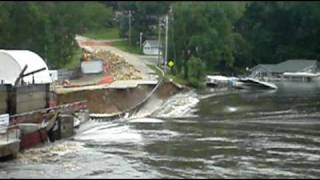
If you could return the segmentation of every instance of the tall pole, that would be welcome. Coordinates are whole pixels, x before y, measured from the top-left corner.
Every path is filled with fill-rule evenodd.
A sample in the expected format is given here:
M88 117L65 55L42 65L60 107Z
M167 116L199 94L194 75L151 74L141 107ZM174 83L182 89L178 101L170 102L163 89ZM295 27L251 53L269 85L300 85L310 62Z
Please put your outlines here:
M168 28L169 24L168 20L169 22L168 15L166 15L166 35L165 42L166 40L165 45L165 52L164 67L164 72L168 71L167 70L166 63L167 65L168 50Z
M161 19L159 16L158 34L158 47L159 45L158 49L159 47L158 54L158 66L160 66L160 53L162 50L161 35L161 28L160 21L161 23Z
M128 33L129 39L129 43L131 46L131 10L129 10L129 35Z
M141 31L140 33L140 51L142 48L142 37L143 33Z

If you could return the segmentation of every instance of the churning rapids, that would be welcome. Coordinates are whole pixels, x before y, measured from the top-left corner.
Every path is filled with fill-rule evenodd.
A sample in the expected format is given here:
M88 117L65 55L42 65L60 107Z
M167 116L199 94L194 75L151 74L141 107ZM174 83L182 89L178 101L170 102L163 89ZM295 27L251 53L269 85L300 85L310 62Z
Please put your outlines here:
M149 116L139 118L139 114L134 117L109 121L90 121L82 126L76 136L69 140L64 140L31 149L19 154L16 160L0 163L0 178L7 178L320 178L320 85L313 83L300 84L296 83L281 83L277 91L230 91L222 93L211 89L204 92L188 92L177 94L162 104L162 106Z

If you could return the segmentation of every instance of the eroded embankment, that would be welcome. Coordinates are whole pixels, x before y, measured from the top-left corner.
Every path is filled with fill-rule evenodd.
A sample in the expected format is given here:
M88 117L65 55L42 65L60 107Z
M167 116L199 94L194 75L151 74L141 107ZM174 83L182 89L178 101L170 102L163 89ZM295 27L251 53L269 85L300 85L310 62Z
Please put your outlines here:
M90 113L113 114L121 113L129 110L133 108L139 104L147 98L145 97L155 98L155 97L163 100L167 98L181 90L181 88L170 82L162 82L160 86L159 85L152 96L149 95L151 94L156 86L157 85L139 85L135 88L119 89L105 89L83 90L66 93L57 93L57 103L59 104L70 103L75 101L86 100L88 101L88 106Z

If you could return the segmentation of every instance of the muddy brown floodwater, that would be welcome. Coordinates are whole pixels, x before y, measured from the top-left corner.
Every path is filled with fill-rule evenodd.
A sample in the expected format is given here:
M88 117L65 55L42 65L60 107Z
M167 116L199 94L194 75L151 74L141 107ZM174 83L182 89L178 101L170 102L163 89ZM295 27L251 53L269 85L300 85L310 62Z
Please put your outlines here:
M7 178L320 178L320 85L316 83L280 83L277 91L232 91L221 93L209 89L204 92L189 92L177 94L171 98L149 117L139 117L124 119L119 119L111 122L105 121L91 121L81 127L73 139L60 141L37 148L30 149L20 154L17 159L0 163L0 178Z

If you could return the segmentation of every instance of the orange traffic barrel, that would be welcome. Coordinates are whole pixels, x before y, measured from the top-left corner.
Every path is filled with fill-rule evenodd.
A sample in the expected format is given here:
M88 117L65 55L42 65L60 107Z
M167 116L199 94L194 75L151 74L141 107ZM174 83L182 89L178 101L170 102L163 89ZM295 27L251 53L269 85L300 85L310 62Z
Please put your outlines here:
M112 83L113 81L113 80L112 76L108 75L107 75L103 77L99 83L99 84Z

